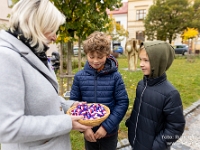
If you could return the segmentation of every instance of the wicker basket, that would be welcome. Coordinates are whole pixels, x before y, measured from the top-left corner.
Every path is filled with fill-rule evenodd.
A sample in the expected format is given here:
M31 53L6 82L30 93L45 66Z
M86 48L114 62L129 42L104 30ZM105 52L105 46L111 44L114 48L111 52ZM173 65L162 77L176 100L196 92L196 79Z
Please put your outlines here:
M105 113L104 116L100 118L97 119L87 120L80 119L78 122L84 125L89 126L94 126L92 127L100 125L109 115L110 113L110 109L106 106L102 104L99 104L104 107L106 111L106 115ZM73 106L69 108L67 112L68 115L71 115L71 111L77 107L75 106ZM91 104L88 104L89 107Z

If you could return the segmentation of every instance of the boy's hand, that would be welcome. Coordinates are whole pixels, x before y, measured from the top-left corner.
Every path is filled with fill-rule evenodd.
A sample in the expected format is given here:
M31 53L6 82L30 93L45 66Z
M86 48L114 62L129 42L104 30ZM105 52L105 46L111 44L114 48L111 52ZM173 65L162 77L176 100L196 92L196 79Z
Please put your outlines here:
M104 137L104 135L105 137L107 133L105 129L104 129L101 125L99 129L98 129L94 135L95 137L95 139L100 139Z
M96 140L94 136L94 131L93 133L92 129L88 129L84 132L84 136L87 141L92 142L96 142Z

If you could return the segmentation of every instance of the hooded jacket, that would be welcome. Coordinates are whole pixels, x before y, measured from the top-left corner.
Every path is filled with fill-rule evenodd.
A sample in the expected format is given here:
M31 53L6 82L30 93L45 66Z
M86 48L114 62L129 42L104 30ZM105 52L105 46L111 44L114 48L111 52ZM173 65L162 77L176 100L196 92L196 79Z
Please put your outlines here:
M167 79L165 71L169 68L173 61L174 57L174 51L172 47L168 43L161 41L154 41L152 42L144 42L143 44L149 58L151 68L151 72L150 76L144 76L143 80L139 81L136 91L136 97L134 102L134 106L130 116L126 122L126 126L128 127L128 138L133 150L169 150L171 145L181 136L184 130L185 122L181 98L179 93L176 89Z
M127 110L129 103L128 95L127 94L124 83L120 74L117 70L118 70L118 66L117 62L113 56L109 56L111 57L107 59L103 69L99 72L98 72L90 66L88 62L85 63L84 69L80 71L75 75L73 83L70 94L70 99L80 101L84 101L88 103L100 103L105 105L109 107L110 109L110 114L108 118L101 124L107 132L108 134L107 136L112 134L117 133L119 124L120 122L123 118ZM96 127L92 129L94 132L100 127Z
M175 54L174 49L171 45L166 42L162 41L152 41L150 42L144 42L143 44L144 46L150 61L151 69L151 73L150 78L155 78L160 76L164 74L166 71L171 65L174 59Z

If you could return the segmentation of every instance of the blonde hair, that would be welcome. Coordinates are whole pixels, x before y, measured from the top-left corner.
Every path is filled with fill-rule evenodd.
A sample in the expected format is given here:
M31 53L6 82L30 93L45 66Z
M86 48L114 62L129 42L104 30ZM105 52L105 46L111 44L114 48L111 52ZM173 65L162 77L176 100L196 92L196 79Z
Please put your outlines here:
M44 44L48 42L48 40L45 36L46 34L50 34L50 32L53 36L57 31L60 25L61 25L65 22L65 18L63 14L48 0L21 0L16 4L15 4L13 8L12 8L10 20L9 19L11 33L12 32L17 31L23 34L25 38L29 40L29 43L31 47L37 47L35 48L37 52L42 52L44 48Z
M97 31L94 32L88 36L86 40L83 43L83 47L85 54L97 52L99 54L104 54L109 55L111 52L111 45L110 41L108 37L109 36L105 34L105 33Z

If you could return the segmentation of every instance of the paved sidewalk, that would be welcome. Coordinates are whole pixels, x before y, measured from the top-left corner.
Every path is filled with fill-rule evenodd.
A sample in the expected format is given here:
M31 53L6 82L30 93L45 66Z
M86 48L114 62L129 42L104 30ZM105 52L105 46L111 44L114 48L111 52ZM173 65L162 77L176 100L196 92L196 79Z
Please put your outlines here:
M188 108L184 110L184 114L186 121L185 131L184 132L180 139L175 143L172 146L171 150L200 150L200 100L194 103ZM118 142L118 145L117 149L120 150L131 150L131 146L130 146L127 138L125 139L123 139Z
M192 112L186 116L186 125L185 130L182 136L173 146L174 149L171 150L199 150L200 148L200 107L199 107L194 111Z

